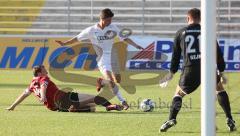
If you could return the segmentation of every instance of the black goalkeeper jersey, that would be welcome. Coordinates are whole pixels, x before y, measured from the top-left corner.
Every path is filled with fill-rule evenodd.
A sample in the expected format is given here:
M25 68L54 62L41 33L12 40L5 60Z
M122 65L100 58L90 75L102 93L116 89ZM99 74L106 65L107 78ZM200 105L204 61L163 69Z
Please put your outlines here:
M181 29L177 32L175 37L174 40L173 52L172 57L170 70L172 73L176 73L178 70L181 57L182 55L183 59L183 68L186 67L200 67L201 60L200 51L200 39L201 31L200 33L201 28L200 24L192 24ZM220 72L224 71L225 67L225 63L223 57L223 55L217 42L217 66Z

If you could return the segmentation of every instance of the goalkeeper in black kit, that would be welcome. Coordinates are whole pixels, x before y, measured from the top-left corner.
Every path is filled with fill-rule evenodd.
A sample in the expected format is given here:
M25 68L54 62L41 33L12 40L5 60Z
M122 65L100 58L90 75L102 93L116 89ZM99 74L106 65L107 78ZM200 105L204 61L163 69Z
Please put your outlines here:
M160 82L160 87L166 87L168 83L173 77L173 75L178 71L181 55L183 58L183 66L182 71L178 85L174 96L172 100L172 104L170 108L170 113L169 118L160 128L159 132L166 132L168 129L177 124L176 117L181 108L182 104L182 98L186 95L191 93L197 89L200 84L201 79L200 75L201 70L200 41L201 28L200 24L200 20L201 14L199 9L193 8L188 11L187 16L187 20L188 26L185 27L179 30L176 34L174 41L173 53L172 55L170 71ZM225 64L222 53L218 44L216 45L217 51L217 69L218 67L217 76L217 87L216 89L217 99L225 114L227 119L227 125L230 131L236 131L235 122L231 114L231 109L228 95L223 86L224 83L228 80L224 77L223 72L225 69Z

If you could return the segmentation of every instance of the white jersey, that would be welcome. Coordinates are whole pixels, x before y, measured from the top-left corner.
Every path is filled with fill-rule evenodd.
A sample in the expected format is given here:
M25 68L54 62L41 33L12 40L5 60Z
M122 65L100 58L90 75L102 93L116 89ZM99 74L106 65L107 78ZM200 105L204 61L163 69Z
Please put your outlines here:
M88 39L90 40L96 53L98 56L97 62L99 67L102 66L108 67L111 66L112 50L112 49L114 42L114 37L117 36L120 40L121 41L125 39L120 36L119 37L120 32L119 28L114 24L111 24L102 29L98 27L98 24L93 25L85 29L79 34L76 36L79 42L80 41ZM111 68L108 69L111 70Z

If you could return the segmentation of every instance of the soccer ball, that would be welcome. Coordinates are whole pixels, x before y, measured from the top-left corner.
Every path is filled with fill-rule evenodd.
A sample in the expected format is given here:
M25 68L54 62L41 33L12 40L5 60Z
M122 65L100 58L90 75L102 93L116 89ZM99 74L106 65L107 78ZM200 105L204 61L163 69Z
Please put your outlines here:
M140 104L140 109L145 112L150 112L154 110L155 106L155 102L153 100L149 99L144 99Z

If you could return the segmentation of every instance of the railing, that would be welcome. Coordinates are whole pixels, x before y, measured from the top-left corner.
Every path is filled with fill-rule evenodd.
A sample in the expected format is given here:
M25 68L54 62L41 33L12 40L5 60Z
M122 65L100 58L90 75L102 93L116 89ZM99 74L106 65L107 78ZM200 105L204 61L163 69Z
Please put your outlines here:
M231 21L231 0L228 0L228 20Z
M70 34L70 25L71 21L70 23L71 10L71 0L68 0L68 5L67 18L67 23L68 29L67 28L68 31L69 36Z
M39 7L35 6L31 7L26 6L22 7L17 7L10 0L10 4L6 7L0 5L1 14L0 31L4 34L21 33L23 27L28 25L28 34L59 35L74 35L76 34L86 27L95 23L98 19L98 12L103 8L108 7L113 9L116 15L113 20L121 26L131 28L134 34L140 35L144 35L173 36L177 29L185 25L185 18L187 10L193 7L197 7L200 8L200 0L185 0L184 2L179 0L116 0L112 1L108 0L46 0L46 5L43 7ZM238 0L216 0L217 4L218 34L221 35L240 35L240 31L236 31L240 28L240 14L240 9L238 9ZM35 10L41 9L41 14L36 13ZM37 18L34 22L30 22L33 17ZM29 10L33 12L26 13L25 11ZM38 0L28 0L33 2ZM2 20L5 18L9 18L11 19ZM21 10L24 12L15 12ZM13 18L17 21L11 20Z
M145 3L148 1L168 1L166 0L139 0L141 3L141 15L142 13L141 20L141 25L142 23L141 28L142 29L141 32L143 36L145 33ZM178 1L180 0L169 0L169 19L171 23L173 20L173 10L176 10L177 8L178 7L174 7L174 2ZM219 4L222 1L227 1L228 3L228 8L227 6L228 14L228 21L231 21L231 0L218 0L217 3L218 1L217 7L218 5L218 9L220 9ZM72 28L70 28L71 20L70 22L71 10L71 0L67 0L68 2L68 22L67 20L68 24L68 33L70 33L70 29ZM91 21L95 20L94 19L94 1L98 1L96 0L92 0L90 1L91 3L90 5L91 9L90 7ZM195 1L199 2L202 0L186 0L189 1ZM221 15L217 14L218 17L221 17L219 16Z
M170 7L169 9L170 11L170 20L172 23L172 17L173 19L172 14L172 0L169 0L170 4L169 3Z
M93 21L93 0L91 0L91 21Z
M142 0L142 20L141 18L142 22L142 35L144 35L145 34L144 29L145 31L144 25L145 27L145 1L147 0Z

